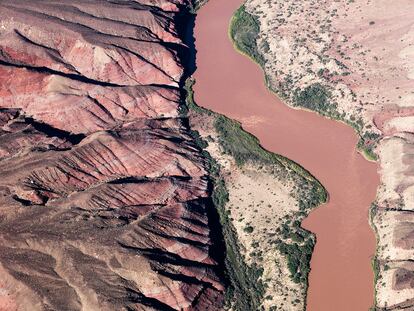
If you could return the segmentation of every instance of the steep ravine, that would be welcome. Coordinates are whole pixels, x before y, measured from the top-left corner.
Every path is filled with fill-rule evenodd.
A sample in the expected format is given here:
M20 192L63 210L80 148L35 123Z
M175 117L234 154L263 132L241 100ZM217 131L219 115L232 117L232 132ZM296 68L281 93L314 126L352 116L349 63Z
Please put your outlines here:
M3 1L0 5L0 245L0 310L219 310L225 305L241 310L273 307L274 301L303 307L308 260L290 271L280 249L288 250L292 238L298 239L297 247L313 247L313 237L285 217L301 219L313 205L324 199L324 190L305 170L288 160L265 151L256 139L242 130L238 123L219 115L204 111L192 102L190 76L195 68L195 52L192 31L194 24L194 8L185 0L97 1L75 1L62 5L61 1ZM236 224L230 210L238 201L246 199L236 214L252 209L248 205L259 204L264 207ZM272 196L261 202L270 192L246 196L241 187L265 188L272 184ZM284 200L282 213L274 208ZM250 229L259 240L251 241ZM289 291L297 292L297 298L290 298ZM265 263L278 259L277 266ZM284 287L279 285L281 279L287 280Z

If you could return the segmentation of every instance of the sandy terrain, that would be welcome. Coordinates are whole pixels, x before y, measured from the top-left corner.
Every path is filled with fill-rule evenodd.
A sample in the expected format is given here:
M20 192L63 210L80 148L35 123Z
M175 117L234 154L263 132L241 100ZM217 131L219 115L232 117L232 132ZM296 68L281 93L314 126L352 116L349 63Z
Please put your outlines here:
M266 71L270 84L288 103L295 105L295 96L307 87L318 84L330 92L329 101L333 109L328 114L353 124L363 138L365 146L372 146L380 162L381 185L377 195L378 215L372 219L378 231L378 257L381 270L376 286L377 309L397 310L414 305L410 300L413 296L413 266L407 263L412 257L413 228L408 225L414 206L414 144L414 4L411 0L384 1L359 0L349 1L310 1L248 0L246 6L248 11L258 17L261 29L258 45L266 61ZM402 270L407 271L404 278L397 277ZM383 267L393 267L385 271Z
M265 310L303 310L306 290L304 284L294 282L288 269L286 257L279 250L276 241L281 238L280 229L287 219L295 220L299 211L298 200L295 189L299 184L290 178L283 178L272 173L276 166L250 162L239 167L232 156L224 154L220 145L217 132L213 125L214 117L190 112L190 120L192 128L198 131L202 137L208 140L208 145L206 149L219 164L221 173L224 177L229 195L229 201L225 208L230 214L230 219L236 230L243 256L248 265L255 264L264 270L261 279L267 286L262 304ZM252 231L246 229L250 227Z
M287 267L286 259L275 246L272 237L278 235L277 230L284 222L286 216L290 217L298 209L296 200L290 194L292 187L284 184L266 170L253 165L241 169L237 168L230 170L231 173L226 180L228 185L230 194L228 207L241 243L244 247L247 263L258 262L264 268L263 279L269 286L266 291L265 298L263 305L267 310L273 305L279 305L280 310L300 310L303 306L303 302L295 303L296 297L293 293L303 296L303 287L293 282ZM253 226L253 232L249 233L243 230L249 226ZM262 253L262 260L257 261L257 254ZM228 167L223 172L228 172Z

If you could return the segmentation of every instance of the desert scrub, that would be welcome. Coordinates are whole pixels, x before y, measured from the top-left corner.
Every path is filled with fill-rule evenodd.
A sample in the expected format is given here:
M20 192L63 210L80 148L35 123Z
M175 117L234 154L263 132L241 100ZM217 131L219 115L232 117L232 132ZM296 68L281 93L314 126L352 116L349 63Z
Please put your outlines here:
M237 49L241 52L252 58L254 61L263 66L264 64L264 58L260 53L258 49L256 40L259 34L260 28L259 23L256 17L248 13L244 5L242 5L234 14L231 20L230 24L229 33L232 40Z
M185 105L181 105L180 110L180 115L185 116L187 115L189 109L190 110L191 110L198 114L205 114L210 116L213 115L213 112L207 109L205 109L197 105L194 100L194 94L193 87L195 83L194 79L190 77L186 79L184 86L185 94Z
M279 246L279 250L282 254L286 256L288 268L291 274L292 279L296 283L303 283L307 288L308 279L308 275L310 271L310 262L315 243L313 239L308 232L309 237L307 237L305 241L301 243L293 242L295 243L290 243L280 242Z
M243 229L244 231L244 232L248 233L252 233L254 230L255 229L251 226L247 226Z
M273 156L262 148L261 147L258 139L252 135L243 130L239 122L230 119L222 115L218 115L214 122L214 125L219 137L219 143L224 153L233 157L239 167L243 165L248 161L265 163L269 163L277 160L277 158Z
M370 310L372 310L373 311L378 309L376 309L377 295L377 291L376 284L378 283L380 276L380 264L376 254L372 259L371 263L373 272L374 274L374 300L373 305Z
M236 311L258 310L263 298L265 292L265 288L261 278L263 270L254 263L250 266L245 263L244 257L241 253L236 231L225 208L228 199L228 195L223 178L216 175L214 184L213 201L219 213L226 247L226 256L225 263L227 276L231 285L227 288L226 295L226 307Z
M354 128L360 137L358 144L358 148L368 160L376 161L378 158L374 151L378 138L374 141L367 139L363 133L364 126L362 119L342 114L337 110L338 106L328 86L318 82L310 85L302 89L295 87L294 83L291 76L287 75L283 82L279 82L277 86L273 85L269 76L265 73L265 83L270 90L284 100L295 106L311 110L331 119L342 121ZM265 53L269 51L269 44L265 41L259 48L257 42L260 31L260 25L257 17L247 12L243 4L234 14L230 26L229 33L235 47L241 52L245 54L259 64L264 71L265 60L260 51ZM320 69L317 74L318 78L323 78L326 69ZM335 63L343 69L347 68L344 64L335 59ZM352 97L356 98L354 92ZM348 75L349 71L343 74Z
M218 115L214 124L219 137L219 142L223 152L232 156L235 160L237 165L242 166L248 162L266 166L273 169L274 174L278 179L293 180L297 187L292 191L291 195L297 199L299 211L291 217L292 223L282 225L283 234L282 232L283 242L281 239L278 246L279 251L286 257L287 262L293 281L297 283L302 283L306 289L308 285L308 276L310 269L310 262L315 240L312 234L300 227L301 220L306 217L311 210L321 204L327 201L327 193L323 186L306 170L294 162L282 156L270 152L264 149L257 138L250 134L244 131L239 123L224 116Z
M374 150L380 138L380 135L376 133L370 132L365 132L360 138L357 145L358 149L362 151L367 159L374 161L378 161L378 157L375 153Z
M224 261L226 278L228 282L225 295L226 308L237 311L258 310L261 304L265 292L265 288L261 278L263 270L254 264L250 266L246 264L245 259L241 252L236 231L229 217L229 213L226 210L226 205L228 201L228 193L224 179L221 175L220 170L220 166L205 149L207 146L207 142L201 138L197 131L191 131L192 136L199 148L203 149L203 154L207 161L207 165L212 185L212 202L218 213L226 252ZM194 79L188 78L185 84L186 95L185 108L181 110L181 116L187 116L189 111L196 114L210 116L217 119L218 114L198 106L194 101L192 87L194 84Z
M319 113L320 114L336 120L342 121L353 127L359 136L359 140L357 146L359 150L363 153L366 158L373 161L377 161L377 156L374 151L377 143L381 135L371 132L366 132L362 135L364 124L361 118L357 118L352 115L347 118L343 115L339 114L337 110L337 104L331 102L331 93L326 86L319 83L314 83L314 84L307 86L304 90L296 89L293 95L293 105L302 107Z
M308 109L319 112L320 114L324 114L332 115L336 110L336 104L332 104L330 101L331 97L331 94L327 87L319 83L315 83L304 88L306 89L301 90L297 88L294 92L293 99L293 105L298 106Z
M292 215L277 231L280 237L276 244L280 252L285 256L292 280L296 283L301 283L306 290L308 286L308 275L310 271L310 263L315 243L315 238L313 234L301 227L301 222L309 213L312 209L327 201L327 194L325 190L320 188L318 183L310 183L303 179L301 180L297 178L295 183L299 184L299 188L291 194L296 197L298 201L299 211Z
M291 216L291 222L287 223L277 247L286 257L292 278L295 282L302 283L306 289L311 254L313 249L314 239L312 234L300 227L301 221L308 213L312 209L327 200L327 193L323 186L307 171L294 162L282 156L270 152L264 149L257 138L243 130L239 122L233 120L200 107L194 102L192 87L195 81L189 78L184 86L187 91L186 102L187 109L194 113L211 117L218 137L218 142L222 152L232 157L238 166L242 167L248 163L253 164L258 167L263 167L276 178L287 181L292 181L297 186L290 194L298 200L298 212ZM205 150L209 163L209 172L213 181L213 201L219 214L226 247L226 257L225 261L226 271L230 284L226 293L227 306L231 306L233 310L258 310L264 298L265 288L261 278L263 270L254 263L250 266L246 264L240 250L237 234L226 209L226 205L228 201L228 194L224 180L220 173L220 167ZM198 143L201 148L205 148L207 142L203 141ZM245 227L246 233L253 232L253 228ZM195 133L195 140L200 142L200 137Z
M374 289L374 298L373 305L369 311L373 311L377 310L376 306L377 302L377 288L376 286L379 281L380 277L381 269L380 263L378 258L379 252L379 246L377 242L376 244L376 249L375 254L372 259L371 262L372 269L374 274L374 279L373 283ZM372 202L371 205L369 217L370 223L372 228L373 228L376 238L377 241L379 241L379 237L377 228L375 225L374 218L377 216L378 208L377 202ZM387 269L384 266L384 270L386 270L390 269L387 265Z
M285 224L285 239L280 241L278 248L281 253L285 255L292 278L295 282L303 284L306 289L308 285L308 274L310 270L310 261L315 241L313 235L300 227L301 220L308 215L310 210L327 201L327 192L319 182L307 171L292 161L279 155L268 152L262 148L257 138L243 131L239 123L220 115L215 122L215 128L219 135L219 141L223 152L233 157L238 165L243 166L247 161L276 167L275 171L278 178L290 176L299 187L291 193L298 201L299 212L293 215L292 224ZM257 44L257 38L260 31L260 27L256 17L246 12L244 4L234 14L230 26L230 36L236 48L251 58L263 68L264 64L264 57L260 54ZM297 89L293 94L293 101L295 105L318 111L321 114L335 118L339 118L336 104L331 103L331 94L327 87L319 83L315 83L302 90ZM279 93L286 99L290 98L290 88ZM267 86L271 89L267 76L265 76Z
M377 144L380 138L380 135L376 133L367 131L362 134L364 127L363 120L352 115L347 117L345 114L340 114L337 109L337 104L332 102L332 96L327 86L325 86L320 83L315 83L302 90L298 88L294 91L292 101L293 105L314 111L322 115L332 119L341 121L351 126L359 136L359 140L357 146L358 148L368 160L376 161L378 158L374 151Z
M219 137L218 139L222 152L233 157L238 166L242 166L248 162L265 165L275 165L275 171L281 174L286 174L291 176L295 172L305 185L309 184L313 190L323 202L326 198L326 192L322 185L306 170L296 163L280 155L267 151L260 145L260 141L254 136L243 130L239 122L230 119L222 115L217 115L214 122L214 125Z

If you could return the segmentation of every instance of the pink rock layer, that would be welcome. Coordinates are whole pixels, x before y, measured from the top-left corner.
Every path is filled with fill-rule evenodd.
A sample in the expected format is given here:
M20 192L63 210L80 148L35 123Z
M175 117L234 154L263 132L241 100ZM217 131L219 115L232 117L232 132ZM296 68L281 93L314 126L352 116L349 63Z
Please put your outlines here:
M223 300L223 286L219 264L212 254L217 244L211 230L213 225L209 213L212 208L205 160L189 134L189 129L179 112L180 95L179 82L184 74L178 51L186 51L175 24L176 19L188 3L184 0L99 1L13 1L1 1L0 8L0 303L0 310L213 310L221 307Z

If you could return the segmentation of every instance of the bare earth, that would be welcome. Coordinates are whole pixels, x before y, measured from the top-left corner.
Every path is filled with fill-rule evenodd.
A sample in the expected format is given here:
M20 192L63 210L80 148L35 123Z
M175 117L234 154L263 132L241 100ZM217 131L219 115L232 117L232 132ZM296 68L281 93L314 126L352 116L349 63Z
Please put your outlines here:
M398 310L414 309L414 268L412 263L414 244L414 224L411 214L414 209L414 2L409 0L388 1L384 0L326 1L308 1L248 0L246 6L248 11L259 18L260 34L258 44L266 61L266 73L272 87L283 95L288 103L293 103L293 93L286 90L301 90L310 85L318 83L328 88L332 94L331 101L337 104L337 110L344 119L359 124L361 135L372 133L380 135L375 150L379 158L381 182L377 195L377 211L373 218L373 224L377 232L378 244L377 257L380 269L376 285L376 295L377 309Z

